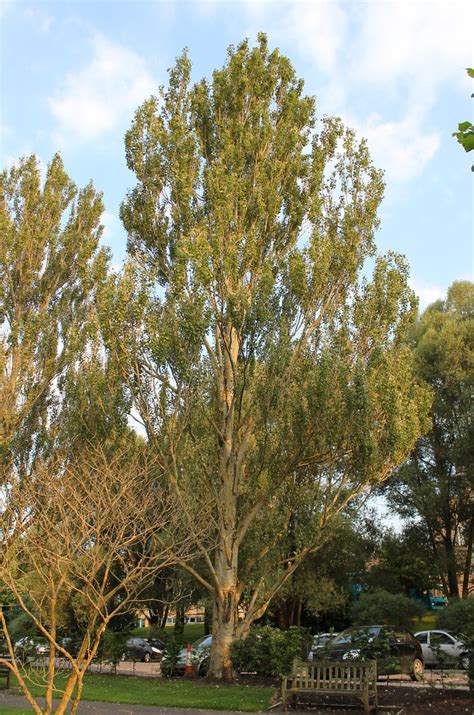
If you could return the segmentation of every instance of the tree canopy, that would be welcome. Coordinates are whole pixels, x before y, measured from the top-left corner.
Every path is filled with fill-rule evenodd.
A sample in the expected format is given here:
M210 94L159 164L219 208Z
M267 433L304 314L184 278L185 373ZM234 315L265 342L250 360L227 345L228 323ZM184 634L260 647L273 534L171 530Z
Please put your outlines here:
M457 281L451 286L445 299L431 304L420 317L412 334L412 343L415 351L417 376L431 387L434 397L431 410L432 428L425 436L421 437L407 462L388 484L389 499L403 517L421 518L431 547L434 561L442 578L446 596L468 595L472 558L472 543L474 535L473 481L472 474L474 436L472 414L474 335L474 285L467 281ZM461 589L458 582L462 578Z
M327 526L353 499L385 478L404 460L427 425L428 392L412 378L412 356L403 339L416 314L416 299L407 284L408 268L402 256L377 256L374 238L383 191L382 174L373 166L366 144L336 118L316 119L314 98L308 97L288 58L268 49L266 37L260 34L256 48L245 42L229 49L225 64L210 79L191 84L191 64L185 52L170 72L169 85L139 108L126 138L127 165L138 178L120 213L128 234L128 262L121 276L112 276L99 301L104 341L133 401L132 416L141 421L164 478L177 499L201 557L189 569L213 597L213 642L210 673L217 678L231 675L230 642L243 635L305 558L322 546ZM206 538L197 527L205 517L208 529ZM244 607L245 617L239 621L239 607Z

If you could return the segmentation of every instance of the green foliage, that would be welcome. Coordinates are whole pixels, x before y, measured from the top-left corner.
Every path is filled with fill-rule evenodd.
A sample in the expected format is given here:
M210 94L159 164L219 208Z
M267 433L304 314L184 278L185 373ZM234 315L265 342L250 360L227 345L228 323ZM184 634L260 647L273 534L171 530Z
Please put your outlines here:
M465 150L467 152L474 150L474 125L469 121L465 121L458 124L458 131L453 133L453 135ZM469 77L474 78L474 68L467 68L467 73ZM471 171L474 171L474 163L471 167ZM474 98L474 93L470 95Z
M126 642L130 636L130 632L124 631L117 632L109 629L107 629L100 644L97 656L97 660L103 663L109 663L115 666L118 664L126 650Z
M237 641L232 645L232 660L235 668L240 672L255 672L259 675L265 676L284 675L290 674L295 658L306 659L311 645L311 638L307 630L296 627L292 627L285 631L267 626L253 626L245 640Z
M8 465L31 459L31 452L41 448L48 414L55 405L53 381L62 377L67 366L72 364L94 337L94 322L91 318L92 301L97 283L105 277L108 259L107 252L97 248L102 230L100 219L104 209L101 197L90 184L80 191L66 174L60 155L55 155L47 169L45 179L42 183L38 160L33 156L23 159L15 166L0 174L0 415L0 469L0 479L6 480Z
M263 614L276 593L308 555L320 548L327 527L353 499L388 476L407 455L427 425L428 391L413 382L412 354L402 341L416 314L416 300L408 285L407 261L395 254L376 256L377 211L383 195L383 176L373 165L366 143L336 117L317 121L314 98L304 95L304 86L287 58L269 49L266 37L260 34L255 48L245 41L229 49L226 62L210 79L190 84L190 61L184 53L170 72L168 86L138 109L126 139L127 164L138 180L120 209L128 237L129 260L122 274L111 278L100 294L102 329L110 361L119 365L162 472L179 500L190 529L195 533L198 556L192 570L213 595L217 615L231 610L231 620L218 616L215 621L237 633ZM247 606L245 623L238 623L238 599ZM374 265L371 277L366 269L368 260Z
M391 625L403 627L410 629L412 618L419 616L423 613L424 609L422 605L402 594L393 594L381 589L372 593L365 593L361 594L360 599L352 606L352 616L354 625Z
M163 655L163 671L166 675L173 676L175 671L181 649L184 645L180 637L176 637L173 633L167 640L165 653Z
M450 601L446 608L439 612L437 619L437 627L441 629L447 630L459 635L465 634L470 631L474 631L474 599L456 599Z
M400 534L389 531L380 533L380 540L375 551L373 562L365 575L365 583L372 589L381 589L394 594L409 594L410 590L427 591L439 587L440 580L437 565L433 562L431 545L427 537L425 528L417 522L406 526Z
M468 673L470 689L474 691L474 599L455 600L451 601L444 610L440 612L437 621L437 627L445 630L449 630L456 634L464 644L469 656L469 664Z
M472 394L474 386L474 285L467 281L457 281L451 286L446 299L433 304L421 315L410 338L415 352L415 365L418 378L431 388L434 398L431 410L432 428L418 442L408 461L388 483L388 498L402 517L413 519L420 517L426 535L424 540L430 543L433 560L440 575L446 595L459 596L458 579L463 576L463 592L466 596L471 565L467 551L462 549L472 541L474 517L472 511L472 465L474 457L474 430L472 418Z

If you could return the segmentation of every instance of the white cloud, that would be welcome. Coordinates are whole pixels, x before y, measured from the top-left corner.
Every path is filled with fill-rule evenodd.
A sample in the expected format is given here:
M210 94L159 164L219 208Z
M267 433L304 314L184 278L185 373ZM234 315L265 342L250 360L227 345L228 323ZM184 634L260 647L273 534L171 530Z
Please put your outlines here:
M356 39L352 48L355 60L351 67L351 77L357 81L372 84L387 85L402 79L407 79L429 93L442 81L461 73L461 68L472 62L472 27L474 19L473 4L465 0L441 0L398 0L394 2L372 2L361 4L360 21L360 32L355 35Z
M385 169L390 180L404 182L413 179L423 171L440 146L441 136L435 125L427 126L427 118L439 96L443 85L449 83L464 91L465 75L463 68L472 64L472 27L474 23L474 3L464 0L370 0L356 3L333 0L296 0L282 1L247 0L246 7L254 27L266 27L272 43L287 45L289 40L312 65L315 79L310 87L316 94L323 113L338 113L351 119L349 123L366 136L377 164ZM361 98L370 104L368 111L361 106Z
M51 111L58 123L54 138L63 146L72 142L96 140L104 134L121 126L143 100L156 90L157 84L147 68L143 59L126 47L113 43L103 36L98 34L93 39L94 54L90 62L76 72L69 74L64 81L63 85L49 103Z
M363 136L367 139L371 154L377 167L384 169L388 182L401 182L408 181L421 174L438 149L441 141L439 133L435 131L423 132L423 111L415 108L399 121L384 120L380 115L374 113L362 120L353 117L347 118L347 124L353 127Z
M422 311L429 305L437 300L442 299L446 296L447 290L437 285L418 282L418 281L412 278L410 282L411 287L419 299L419 310Z
M310 60L316 64L318 68L326 72L332 71L336 65L339 54L347 39L348 17L342 6L335 2L314 2L314 0L303 0L299 2L294 2L289 4L286 9L282 30L286 38L295 41L297 48L305 53Z

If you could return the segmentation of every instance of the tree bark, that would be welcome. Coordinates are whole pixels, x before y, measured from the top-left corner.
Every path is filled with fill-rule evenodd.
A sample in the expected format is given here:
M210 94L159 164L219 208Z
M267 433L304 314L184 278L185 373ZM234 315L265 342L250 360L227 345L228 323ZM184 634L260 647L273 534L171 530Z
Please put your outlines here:
M444 541L446 555L447 577L449 592L449 597L454 598L459 598L459 590L458 577L456 565L456 556L453 542L450 531L446 530Z
M238 617L238 609L236 575L236 571L231 568L225 568L224 572L216 569L222 585L220 591L215 594L213 606L212 647L208 675L209 679L233 680L234 674L231 658L231 646L236 637L236 628Z
M473 543L474 537L474 516L471 516L470 523L467 532L466 541L467 549L465 563L463 573L462 596L463 600L469 598L469 587L472 570Z

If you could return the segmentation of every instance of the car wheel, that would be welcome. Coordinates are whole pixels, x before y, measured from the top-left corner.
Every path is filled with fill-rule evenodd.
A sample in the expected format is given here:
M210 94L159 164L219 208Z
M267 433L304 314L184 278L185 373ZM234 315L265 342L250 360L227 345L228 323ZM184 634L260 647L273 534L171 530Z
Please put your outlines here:
M467 653L463 653L460 657L460 665L462 669L467 670L469 669L469 654Z
M413 681L417 681L419 682L423 680L424 674L424 665L421 659L417 658L414 658L412 665L410 676Z
M145 652L144 656L143 657L143 661L147 663L151 661L151 654L149 652Z

